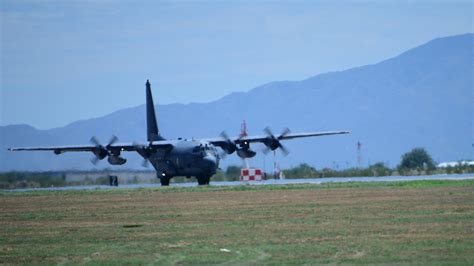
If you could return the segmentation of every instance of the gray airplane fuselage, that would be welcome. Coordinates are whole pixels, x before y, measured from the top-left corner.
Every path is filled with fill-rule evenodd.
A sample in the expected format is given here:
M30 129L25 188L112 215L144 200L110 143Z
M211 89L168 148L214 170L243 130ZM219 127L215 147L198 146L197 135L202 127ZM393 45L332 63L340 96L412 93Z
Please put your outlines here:
M148 159L156 170L159 177L171 177L175 176L198 177L209 177L215 174L219 164L219 157L215 146L206 142L191 140L172 140L173 148L169 151L159 150Z

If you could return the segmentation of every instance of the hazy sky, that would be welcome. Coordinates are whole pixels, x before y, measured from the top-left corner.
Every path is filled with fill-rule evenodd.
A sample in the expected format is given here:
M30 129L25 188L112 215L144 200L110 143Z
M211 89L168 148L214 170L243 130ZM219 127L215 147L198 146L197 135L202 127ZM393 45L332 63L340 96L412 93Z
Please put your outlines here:
M1 3L1 58L0 125L27 123L41 129L63 126L76 120L101 116L120 109L144 104L144 85L147 78L151 81L156 103L162 104L173 103L206 102L215 100L233 91L247 91L259 85L276 80L301 80L320 73L376 63L435 38L469 32L473 32L473 1L226 1L67 1L3 1Z

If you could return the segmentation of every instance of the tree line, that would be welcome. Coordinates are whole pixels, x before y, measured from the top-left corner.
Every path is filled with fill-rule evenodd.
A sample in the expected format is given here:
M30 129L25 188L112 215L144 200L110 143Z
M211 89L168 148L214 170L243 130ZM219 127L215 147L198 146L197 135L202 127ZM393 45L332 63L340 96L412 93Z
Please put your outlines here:
M326 167L318 170L310 165L304 163L284 171L286 178L307 178L330 177L364 177L385 176L400 175L404 176L413 175L449 174L474 173L474 165L470 165L460 162L454 166L449 166L445 168L437 168L433 159L424 148L415 148L401 156L401 160L399 165L393 168L389 167L382 162L378 162L362 169L357 167L339 170Z
M327 167L319 169L305 163L299 164L298 166L283 170L285 177L290 179L307 178L340 177L370 177L381 176L406 175L454 174L474 173L474 165L459 163L454 166L449 166L445 168L437 168L432 158L424 148L416 148L400 156L401 160L398 166L391 168L381 162L376 163L364 168L359 168L335 169ZM87 177L82 181L70 182L66 181L65 175L60 173L50 173L46 172L40 173L16 172L0 173L0 189L5 189L35 187L65 186L72 185L106 185L109 181L107 176L93 180ZM219 170L212 178L213 181L238 181L240 177L241 166L230 165L226 170ZM172 182L189 182L190 180L183 177L175 177ZM267 172L266 179L274 178L274 172ZM194 182L194 179L190 181Z
M344 177L371 177L382 176L403 175L401 176L416 175L451 174L474 173L474 166L460 163L455 166L449 166L445 168L437 168L435 163L431 156L424 148L415 148L410 151L402 155L398 166L391 168L381 161L364 168L356 167L338 170L328 167L318 169L306 163L299 164L298 166L283 170L285 178L295 179L302 178ZM227 171L221 171L217 173L213 180L221 180L232 181L239 180L240 172L240 166L228 166ZM267 172L267 178L274 178L274 172Z

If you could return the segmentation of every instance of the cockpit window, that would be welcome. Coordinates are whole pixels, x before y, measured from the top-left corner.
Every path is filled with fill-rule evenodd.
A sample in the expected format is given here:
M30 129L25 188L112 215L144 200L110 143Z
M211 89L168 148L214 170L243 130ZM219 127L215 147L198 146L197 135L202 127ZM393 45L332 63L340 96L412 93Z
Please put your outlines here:
M203 153L207 153L211 151L214 151L215 149L213 145L209 145L208 143L202 143L198 146L195 146L192 150L193 153L199 153L199 152Z

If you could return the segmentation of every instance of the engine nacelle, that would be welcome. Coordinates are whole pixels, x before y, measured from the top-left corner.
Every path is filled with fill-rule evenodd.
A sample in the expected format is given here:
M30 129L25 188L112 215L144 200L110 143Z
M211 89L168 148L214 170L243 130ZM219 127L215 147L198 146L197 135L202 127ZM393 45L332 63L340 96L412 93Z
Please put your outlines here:
M228 154L231 154L236 151L237 148L235 144L231 143L228 143L222 147L224 151Z
M119 156L114 155L110 155L109 157L108 155L108 162L112 165L122 165L126 163L126 159Z
M252 150L248 149L238 149L237 151L237 155L241 158L251 158L255 156L256 154L256 152Z
M264 144L270 149L273 151L273 150L277 149L280 145L280 144L279 140L278 140L274 138L268 138L264 140Z
M94 150L93 151L94 155L100 160L104 159L109 153L107 150L102 147L99 147Z

